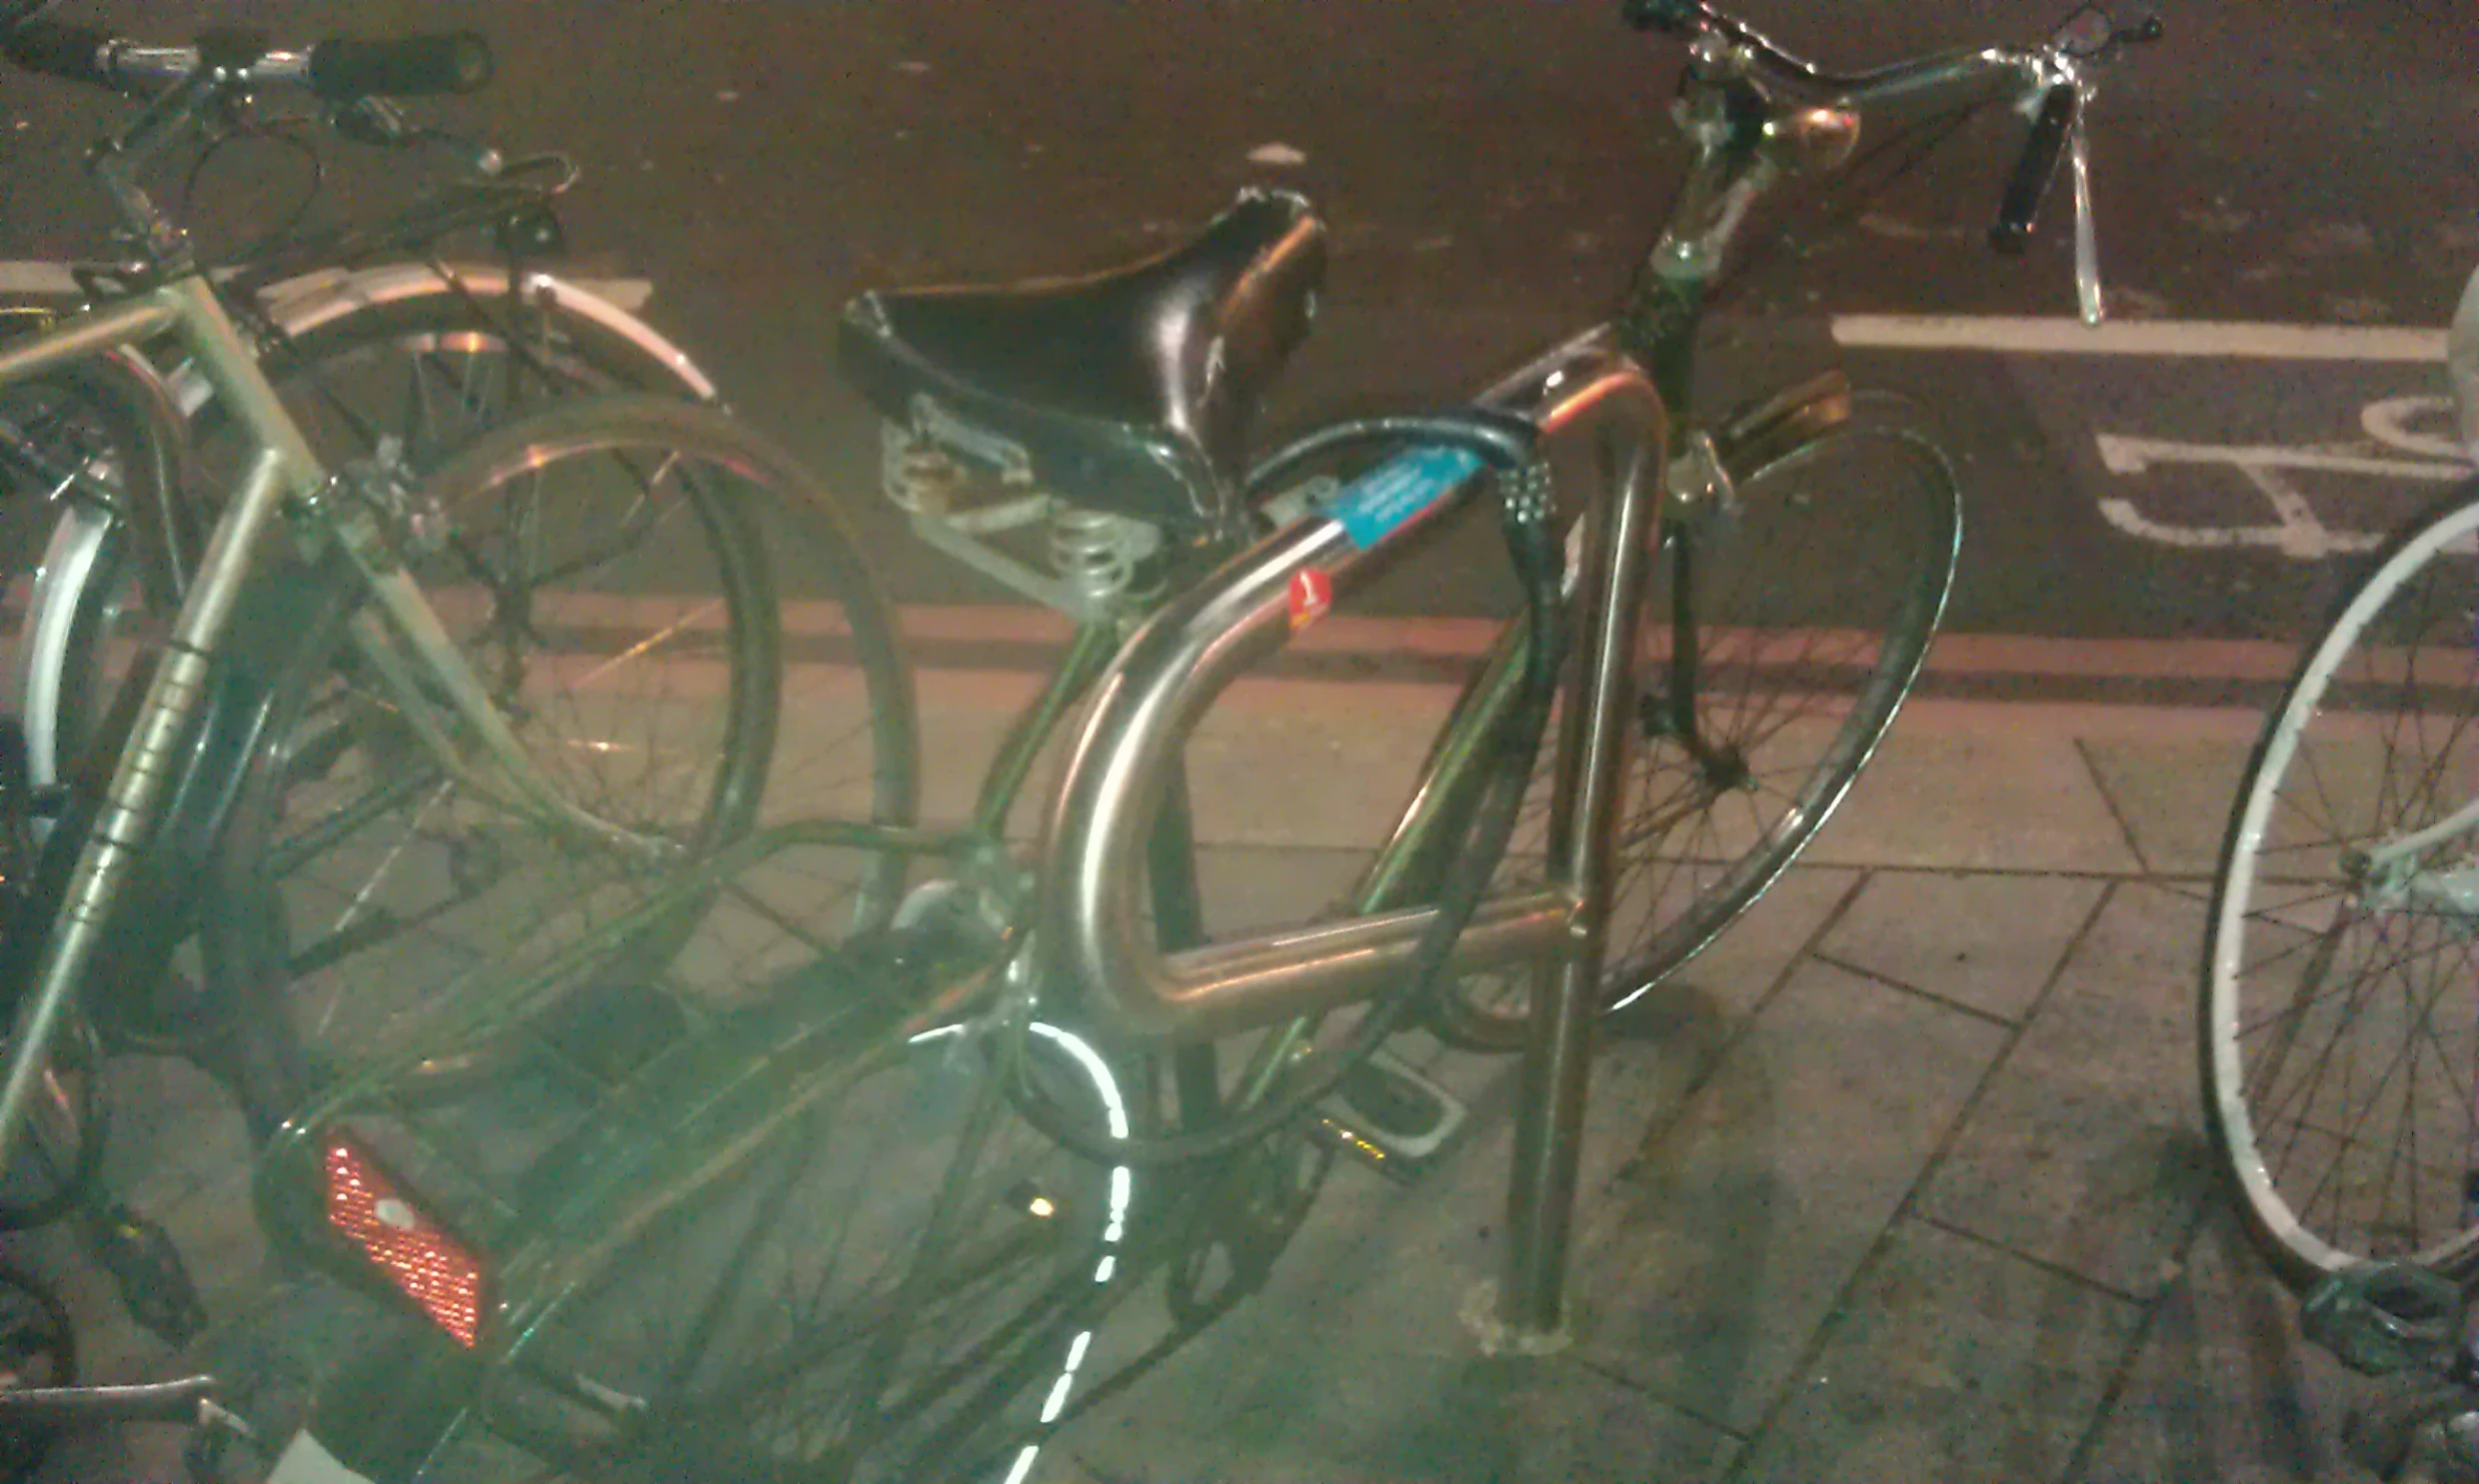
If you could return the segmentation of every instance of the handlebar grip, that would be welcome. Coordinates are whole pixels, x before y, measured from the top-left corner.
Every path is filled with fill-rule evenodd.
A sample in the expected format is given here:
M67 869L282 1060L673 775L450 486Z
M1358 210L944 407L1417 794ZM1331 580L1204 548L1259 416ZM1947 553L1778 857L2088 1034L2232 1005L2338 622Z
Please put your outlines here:
M317 43L308 50L308 74L312 92L331 101L346 102L373 95L406 96L475 92L489 82L495 66L488 42L476 32L458 32L384 40L336 39Z
M2003 197L1997 218L1990 231L1990 247L2012 257L2024 253L2038 212L2050 186L2080 104L2079 90L2072 82L2052 84L2045 95Z
M111 32L95 26L28 19L8 28L0 38L0 50L16 65L28 71L95 86L111 87L114 81L104 61L105 50L113 38Z

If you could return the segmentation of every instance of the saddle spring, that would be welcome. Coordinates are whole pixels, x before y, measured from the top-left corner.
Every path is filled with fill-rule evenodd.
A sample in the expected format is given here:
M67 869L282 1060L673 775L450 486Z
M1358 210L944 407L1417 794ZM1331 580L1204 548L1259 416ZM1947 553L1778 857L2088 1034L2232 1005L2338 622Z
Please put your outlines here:
M914 530L925 540L1021 593L1082 620L1116 617L1129 606L1145 562L1162 549L1161 529L1152 523L1069 504L1039 487L1024 451L935 407L923 401L911 426L891 421L883 429L882 478L887 499L910 517ZM1016 541L1012 552L995 540L1037 526L1045 527L1046 539Z

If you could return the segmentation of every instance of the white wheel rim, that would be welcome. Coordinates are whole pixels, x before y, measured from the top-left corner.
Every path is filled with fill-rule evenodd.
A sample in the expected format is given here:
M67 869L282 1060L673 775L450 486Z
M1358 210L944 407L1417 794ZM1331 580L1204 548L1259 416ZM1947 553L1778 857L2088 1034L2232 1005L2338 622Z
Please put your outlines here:
M2230 1164L2244 1196L2269 1233L2299 1259L2325 1272L2347 1267L2365 1255L2336 1249L2303 1223L2277 1188L2257 1143L2257 1130L2245 1096L2245 1065L2238 1034L2246 925L2262 844L2280 781L2287 776L2306 723L2319 711L2328 687L2368 625L2414 575L2446 547L2479 531L2479 499L2442 517L2408 543L2369 578L2325 634L2272 726L2235 831L2211 929L2209 1029L2212 1064L2210 1095L2227 1141ZM2418 1261L2431 1266L2449 1265L2479 1239L2479 1231L2464 1230L2418 1253Z

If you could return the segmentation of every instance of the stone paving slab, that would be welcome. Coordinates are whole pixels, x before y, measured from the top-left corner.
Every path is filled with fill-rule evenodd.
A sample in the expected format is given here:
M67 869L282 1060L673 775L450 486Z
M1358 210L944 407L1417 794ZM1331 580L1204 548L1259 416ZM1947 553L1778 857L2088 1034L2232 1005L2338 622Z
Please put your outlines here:
M2004 1251L1915 1220L1896 1224L1826 1330L1826 1341L1753 1451L1740 1478L1837 1484L1912 1479L1961 1484L2028 1484L2063 1478L2082 1434L2139 1329L2140 1307L2131 1301L2093 1294L2088 1286Z
M2051 978L2066 947L2087 920L2106 887L2105 881L2083 876L1959 874L1922 871L1879 871L1817 949L1826 958L2003 1020L2016 1021L2028 1013Z
M1922 1197L1919 1208L1930 1217L2084 1276L2114 1292L2146 1297L2162 1286L2201 1198L2206 1170L2197 1103L2192 1002L2203 912L2190 900L2137 882L2117 885L2001 1067Z
M1413 1478L1463 1481L1706 1478L1734 1456L1738 1440L1708 1421L1606 1375L1587 1345L1546 1362L1484 1360L1463 1317L1476 1286L1492 1279L1501 1258L1503 1189L1516 1062L1459 1057L1439 1075L1468 1097L1475 1128L1454 1159L1414 1186L1396 1185L1346 1162L1337 1171L1265 1289L1217 1324L1145 1382L1079 1424L1061 1445L1096 1481L1335 1480L1366 1484ZM1613 1041L1597 1062L1581 1183L1595 1189L1615 1179L1632 1131L1677 1106L1704 1060L1690 1037ZM1532 1431L1532 1421L1565 1417L1587 1431Z
M2135 872L2139 864L2070 736L2017 734L2003 731L1906 733L1898 724L1806 854L1812 863L1927 867L1952 870Z
M1832 967L1812 962L1802 967L1676 1119L1648 1130L1615 1183L1588 1213L1576 1262L1584 1351L1595 1363L1742 1432L1755 1428L1857 1265L1898 1207L2004 1041L1998 1027Z
M2202 741L2169 743L2095 740L2083 743L2085 752L2105 794L2128 827L2131 845L2148 873L2206 876L2215 872L2226 828L2253 742Z
M2233 1218L2217 1210L2208 1214L2177 1276L2161 1290L2123 1391L2099 1418L2084 1478L2092 1484L2149 1484L2160 1480L2227 1479L2263 1484L2337 1484L2366 1478L2346 1465L2339 1442L2346 1402L2358 1397L2364 1384L2299 1336L2294 1305L2267 1279Z

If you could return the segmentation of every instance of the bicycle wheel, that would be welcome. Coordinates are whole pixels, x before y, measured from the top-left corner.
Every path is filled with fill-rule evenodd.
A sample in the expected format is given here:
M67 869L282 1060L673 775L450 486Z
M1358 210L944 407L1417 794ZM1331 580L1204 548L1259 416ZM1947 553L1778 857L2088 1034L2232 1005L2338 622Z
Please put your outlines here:
M505 1455L511 1447L566 1477L726 1481L803 1478L843 1484L1023 1484L1052 1425L1103 1369L1110 1343L1095 1332L1134 1274L1121 1266L1142 1178L1133 1170L1086 1161L1041 1137L1015 1113L1008 1082L1021 1076L1055 1109L1105 1141L1130 1131L1121 1073L1094 1040L1039 1021L1022 1030L977 1023L862 1043L828 1093L723 1178L613 1252L594 1275L525 1321L525 1339L484 1377L466 1354L434 1336L377 1350L338 1379L311 1431L359 1472L387 1481L541 1477Z
M2285 1277L2300 1284L2360 1259L2407 1258L2457 1278L2479 1269L2479 1111L2470 1095L2479 1048L2479 832L2459 815L2479 784L2479 648L2473 536L2479 532L2479 484L2466 484L2394 536L2346 596L2264 725L2229 823L2216 879L2199 1011L2206 1123L2249 1230ZM2440 824L2435 838L2391 845Z
M704 377L672 348L632 321L606 322L547 289L511 283L504 273L460 273L458 277L393 282L384 297L303 308L275 307L270 316L284 336L263 358L263 368L316 451L335 469L355 459L394 458L418 476L490 428L573 396L646 391L703 401L711 394ZM203 425L217 417L203 387L175 378ZM382 456L389 440L401 448Z
M512 290L504 274L390 283L387 296L274 310L276 325L299 324L262 364L321 457L339 468L384 457L395 474L412 479L486 429L566 397L626 390L704 397L705 379L648 332L626 333L552 295ZM39 568L16 563L7 612L21 623L39 603L45 644L19 653L15 712L24 722L34 785L51 786L117 698L135 657L151 652L170 625L139 586L132 533L110 500L74 501L59 517ZM62 404L74 381L10 390L0 412L15 436L0 439L0 462L12 491L64 466L82 468L109 488L145 434L107 406ZM171 374L170 388L193 422L202 457L200 492L211 497L230 487L242 457L204 379L184 369ZM211 523L212 509L198 513L201 532ZM12 495L12 511L37 504Z
M1942 615L1959 548L1961 501L1948 464L1899 398L1859 395L1849 421L1739 477L1728 501L1666 526L1650 575L1632 671L1636 715L1619 794L1603 990L1611 1008L1629 1003L1703 950L1762 894L1836 808L1909 693ZM1525 1036L1528 974L1468 977L1444 988L1434 1018L1443 1037L1473 1050L1513 1050ZM1545 746L1506 869L1534 875L1543 869L1553 749ZM1682 639L1694 641L1691 733L1675 708Z
M44 1226L63 1217L87 1192L99 1171L110 1124L102 1083L102 1050L84 1019L73 1017L65 1026L52 1059L35 1091L16 1154L0 1177L0 1232ZM6 1055L7 1045L0 1042L0 1056Z
M147 456L145 425L108 379L74 373L0 390L0 550L6 550L6 583L0 604L13 674L22 675L45 645L92 642L92 636L43 629L31 622L36 576L58 553L36 548L51 513L66 510L70 521L95 520L132 494L133 476ZM101 1160L106 1110L99 1075L101 1053L83 1019L77 1019L39 1087L18 1158L0 1178L0 1230L40 1226L60 1217L90 1182ZM25 812L5 822L26 854L10 867L7 913L0 921L0 973L14 994L27 976L76 846L65 838L50 841L52 800L36 790L60 775L52 750L33 756L27 717L12 716L3 722L8 808ZM52 745L78 757L101 722L98 697L84 692L61 698L41 731ZM95 670L105 657L78 654L75 663Z
M909 779L909 719L881 605L817 489L788 457L720 414L664 399L635 397L576 402L482 438L430 480L407 565L548 779L578 808L635 831L663 834L694 855L741 835L759 816L779 717L781 624L761 533L762 518L803 522L805 562L834 579L859 674L843 743L865 777ZM241 1006L288 992L294 1028L323 1054L341 1055L426 991L502 953L571 900L649 866L575 844L454 784L396 711L346 632L360 584L334 564L261 576L262 605L303 606L300 589L319 591L274 673L262 744L220 842L222 903L201 929L212 991ZM864 871L845 893L881 902L891 877ZM910 804L882 790L876 805L892 811Z

